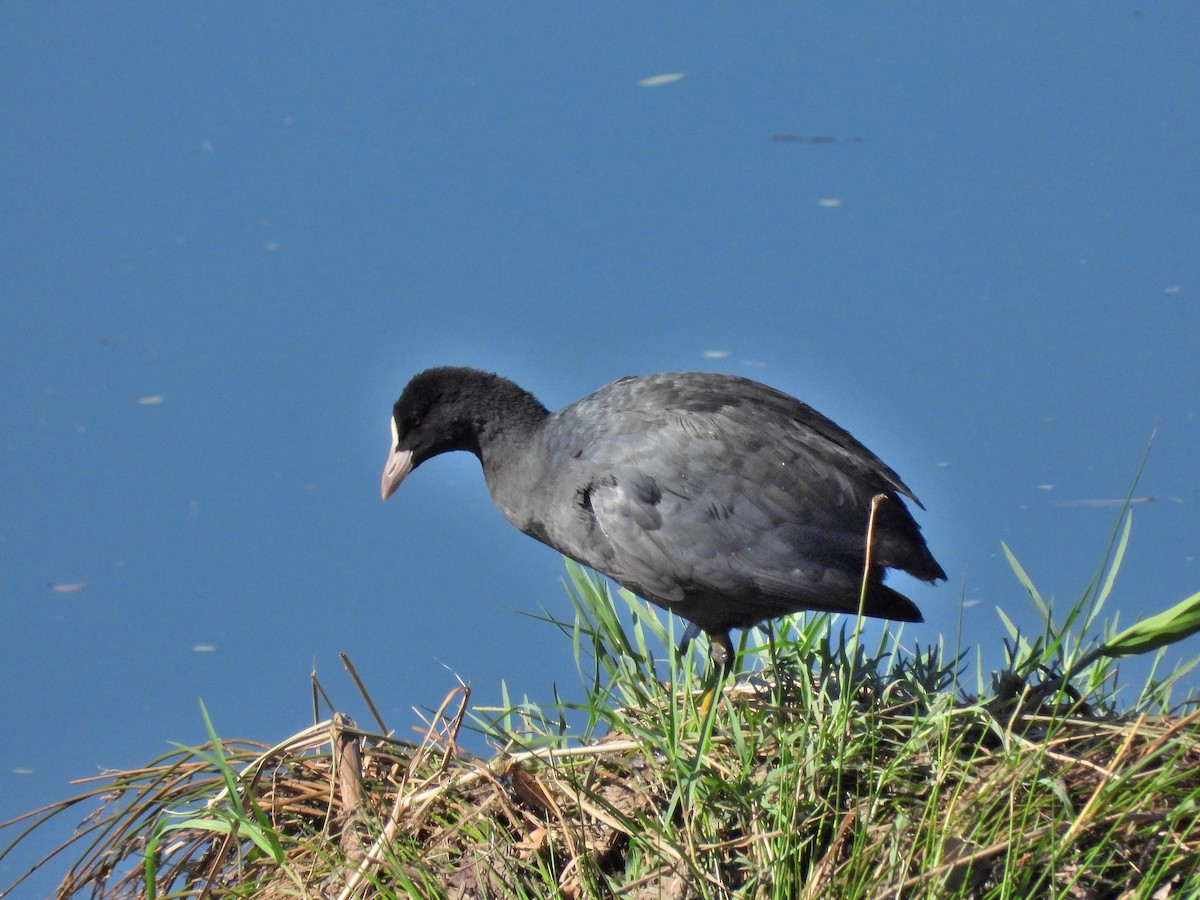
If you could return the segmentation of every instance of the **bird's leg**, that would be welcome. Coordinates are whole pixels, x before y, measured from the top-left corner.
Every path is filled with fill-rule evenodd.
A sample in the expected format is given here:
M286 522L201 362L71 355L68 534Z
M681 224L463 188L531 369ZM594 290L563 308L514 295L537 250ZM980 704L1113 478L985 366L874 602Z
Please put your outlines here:
M735 655L729 631L725 630L720 632L708 632L710 665L723 677L732 668Z
M686 655L693 640L697 637L700 632L700 627L689 621L686 626L684 633L677 647L677 652L680 658Z
M732 668L735 655L729 631L725 630L717 632L707 632L709 643L709 663L705 680L711 679L711 683L706 691L700 707L701 717L707 717L710 708L726 677ZM693 640L697 637L701 630L695 623L688 622L677 649L680 659L686 655Z
M707 719L710 709L722 687L727 676L732 669L735 656L729 631L725 630L718 632L708 632L710 665L707 675L711 680L711 684L701 704L700 713L702 718Z
M733 661L735 656L729 630L718 632L708 632L710 668L724 675L732 668ZM682 658L689 650L692 642L701 631L700 627L689 621L677 648L677 653Z

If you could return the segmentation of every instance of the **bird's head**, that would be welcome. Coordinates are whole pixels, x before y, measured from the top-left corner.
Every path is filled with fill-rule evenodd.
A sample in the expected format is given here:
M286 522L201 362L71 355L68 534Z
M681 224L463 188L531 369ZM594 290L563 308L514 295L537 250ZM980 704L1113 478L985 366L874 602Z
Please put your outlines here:
M478 454L478 415L472 392L463 389L479 374L471 370L446 367L428 370L412 378L394 405L391 420L391 446L382 475L381 496L385 501L396 491L406 476L421 463L434 456L454 450L468 450Z

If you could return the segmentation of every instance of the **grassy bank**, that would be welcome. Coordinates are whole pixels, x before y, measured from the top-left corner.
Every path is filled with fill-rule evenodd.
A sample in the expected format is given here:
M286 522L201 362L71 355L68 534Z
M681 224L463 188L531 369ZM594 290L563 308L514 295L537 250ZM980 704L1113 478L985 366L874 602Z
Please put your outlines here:
M1171 693L1182 668L1148 683L1119 708L1111 692L1120 655L1155 651L1199 628L1200 594L1121 634L1106 633L1101 613L1128 539L1128 517L1096 578L1059 622L1014 559L1014 570L1044 618L1040 635L1007 634L1003 669L968 687L960 682L963 666L940 647L904 649L895 631L867 646L853 619L812 616L782 620L709 704L701 654L671 655L670 622L654 609L569 564L568 585L577 613L563 623L562 653L574 652L585 684L583 703L512 701L502 709L474 709L466 687L455 690L421 725L423 740L401 741L381 719L365 729L336 714L272 748L224 742L210 724L211 742L85 784L84 792L40 814L89 817L64 852L63 896L144 897L509 897L1164 898L1200 896L1200 707ZM466 728L481 730L497 753L482 759L459 748ZM38 816L7 824L0 836L9 847Z

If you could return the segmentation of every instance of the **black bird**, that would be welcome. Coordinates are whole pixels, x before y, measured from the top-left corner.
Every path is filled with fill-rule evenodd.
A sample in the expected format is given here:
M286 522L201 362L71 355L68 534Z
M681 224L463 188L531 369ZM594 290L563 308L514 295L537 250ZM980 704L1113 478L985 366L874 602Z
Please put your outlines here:
M921 503L894 472L849 433L801 401L765 385L736 376L694 372L622 378L553 414L528 392L506 378L469 368L441 367L414 376L393 407L391 448L382 477L382 497L386 501L413 469L435 455L454 450L470 451L480 459L493 502L515 527L681 617L708 634L712 662L720 668L732 663L731 631L804 609L854 613L858 611L872 498L878 494L864 614L903 621L923 620L915 603L882 583L886 569L897 569L929 582L946 579L900 495Z

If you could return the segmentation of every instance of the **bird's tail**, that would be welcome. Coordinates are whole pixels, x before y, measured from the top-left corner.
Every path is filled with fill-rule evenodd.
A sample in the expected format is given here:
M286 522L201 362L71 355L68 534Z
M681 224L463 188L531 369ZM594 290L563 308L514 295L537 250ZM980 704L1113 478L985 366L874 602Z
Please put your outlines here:
M864 615L906 622L920 622L925 621L919 609L908 597L877 581L869 585L863 611Z

